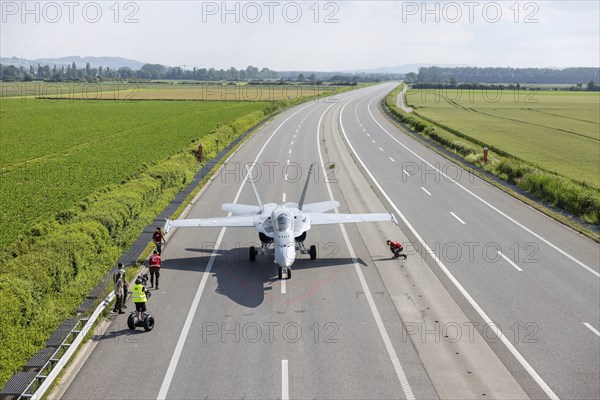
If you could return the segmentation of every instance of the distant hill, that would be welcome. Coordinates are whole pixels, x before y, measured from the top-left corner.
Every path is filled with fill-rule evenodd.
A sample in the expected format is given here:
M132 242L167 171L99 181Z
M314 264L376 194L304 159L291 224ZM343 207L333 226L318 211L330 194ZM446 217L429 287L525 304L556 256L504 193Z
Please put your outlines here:
M138 70L146 63L120 57L94 57L66 56L68 57L52 58L45 58L30 60L16 57L6 58L0 58L0 63L3 65L13 65L17 67L23 66L25 68L29 68L30 64L37 68L37 65L48 65L52 66L71 65L74 61L78 68L85 67L89 61L91 68L108 67L112 69L117 69L121 67L128 67L134 70Z

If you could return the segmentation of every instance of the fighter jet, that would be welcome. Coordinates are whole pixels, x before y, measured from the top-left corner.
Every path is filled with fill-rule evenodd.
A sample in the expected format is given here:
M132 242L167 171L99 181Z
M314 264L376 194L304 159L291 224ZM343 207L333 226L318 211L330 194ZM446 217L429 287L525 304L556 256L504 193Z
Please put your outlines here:
M278 273L279 279L291 279L291 267L295 261L297 253L310 255L311 260L315 260L317 256L316 246L312 245L307 249L304 243L306 239L308 230L317 225L379 221L391 221L397 224L395 216L390 213L349 214L331 213L325 213L341 206L338 201L326 201L314 203L304 203L306 193L314 165L311 164L301 197L298 203L287 202L282 204L269 203L263 204L253 181L249 179L252 184L259 205L247 205L226 203L222 205L222 209L231 213L231 216L211 218L167 220L164 229L166 233L174 227L254 227L258 233L261 245L258 249L253 246L249 247L249 260L254 261L257 255L265 255L273 247L274 261L279 267Z

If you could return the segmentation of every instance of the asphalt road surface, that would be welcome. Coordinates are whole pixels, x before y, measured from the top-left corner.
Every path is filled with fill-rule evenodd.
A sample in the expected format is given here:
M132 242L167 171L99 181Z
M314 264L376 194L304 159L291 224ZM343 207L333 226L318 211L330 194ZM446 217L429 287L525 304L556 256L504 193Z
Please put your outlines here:
M299 254L290 281L277 280L277 267L270 256L259 256L254 263L248 260L248 246L260 243L252 228L177 229L171 234L164 250L160 289L155 290L147 305L157 321L153 332L128 331L125 315L116 316L106 333L93 337L94 352L74 364L75 376L59 387L59 396L70 399L97 398L327 398L331 399L454 398L600 398L599 246L487 184L407 136L384 116L377 105L395 85L383 84L336 96L336 101L319 100L302 104L277 116L243 144L201 194L185 218L224 216L221 203L257 204L251 186L244 181L246 163L254 163L253 174L263 202L298 202L310 163L317 162L320 168L308 188L307 203L335 199L341 202L340 212L394 212L400 221L400 228L389 222L314 227L308 233L306 243L318 246L318 260ZM391 259L384 242L389 237L406 242L409 258L405 264Z

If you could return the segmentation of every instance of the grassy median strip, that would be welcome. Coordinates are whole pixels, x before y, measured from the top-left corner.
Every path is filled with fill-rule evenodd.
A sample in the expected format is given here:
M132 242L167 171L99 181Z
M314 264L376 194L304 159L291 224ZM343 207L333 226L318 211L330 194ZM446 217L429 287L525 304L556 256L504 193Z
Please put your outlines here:
M392 116L409 127L420 135L431 140L444 148L461 157L464 161L506 181L532 194L539 199L551 205L566 211L593 225L600 225L600 190L588 183L574 180L550 171L535 163L529 162L515 156L508 150L503 148L501 144L502 138L489 142L480 138L475 138L457 129L450 127L450 121L439 122L430 118L426 118L415 112L409 114L397 107L395 100L405 84L401 84L385 98L385 107ZM543 211L547 214L598 241L598 234L575 220L553 211L512 191L513 195ZM489 147L488 163L483 160L483 147ZM582 160L573 159L569 161L575 165ZM591 138L583 140L595 140Z

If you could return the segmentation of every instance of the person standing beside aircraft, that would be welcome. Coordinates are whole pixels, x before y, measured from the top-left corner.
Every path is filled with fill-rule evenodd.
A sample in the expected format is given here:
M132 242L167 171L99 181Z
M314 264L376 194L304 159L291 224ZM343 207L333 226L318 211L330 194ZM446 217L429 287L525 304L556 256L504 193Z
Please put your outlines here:
M121 309L125 307L124 301L126 294L126 290L124 285L125 279L125 271L123 268L123 263L118 263L118 269L113 273L114 291L116 298L114 307L112 312L118 312L118 314L124 314L125 312Z
M153 241L156 247L159 256L160 254L161 256L162 246L162 245L166 243L162 233L161 227L157 227L153 235Z
M155 249L149 259L150 281L151 285L149 286L154 286L154 282L156 282L155 289L159 289L159 282L161 263L161 259L159 255L157 250ZM156 281L153 279L156 278Z

